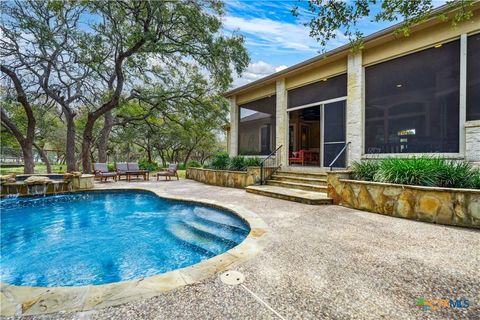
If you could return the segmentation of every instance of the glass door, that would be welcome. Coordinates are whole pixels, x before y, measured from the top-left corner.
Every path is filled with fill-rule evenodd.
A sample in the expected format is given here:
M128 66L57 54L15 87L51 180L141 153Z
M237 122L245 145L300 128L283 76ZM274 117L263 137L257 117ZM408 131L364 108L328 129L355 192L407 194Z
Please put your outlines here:
M323 155L323 167L329 167L335 158L345 145L346 139L346 100L335 102L323 105ZM344 151L340 157L331 166L345 168L346 166L346 152Z

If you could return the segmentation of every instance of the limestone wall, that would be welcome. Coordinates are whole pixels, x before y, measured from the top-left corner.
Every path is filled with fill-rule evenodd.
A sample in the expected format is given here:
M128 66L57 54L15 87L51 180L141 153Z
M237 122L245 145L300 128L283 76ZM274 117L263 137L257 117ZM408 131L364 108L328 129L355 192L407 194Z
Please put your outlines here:
M327 177L328 195L333 199L335 204L353 208L392 216L441 224L476 228L480 228L480 190L444 188L399 185L384 183L350 180L348 172L329 172Z
M260 180L260 167L250 167L245 171L240 171L218 170L195 168L188 168L186 172L186 178L201 182L206 184L220 186L224 187L243 188L258 183ZM266 169L267 174L273 169Z
M479 120L475 121L468 121L465 126L465 132L466 136L465 141L465 146L466 160L474 163L475 164L480 166L480 121Z

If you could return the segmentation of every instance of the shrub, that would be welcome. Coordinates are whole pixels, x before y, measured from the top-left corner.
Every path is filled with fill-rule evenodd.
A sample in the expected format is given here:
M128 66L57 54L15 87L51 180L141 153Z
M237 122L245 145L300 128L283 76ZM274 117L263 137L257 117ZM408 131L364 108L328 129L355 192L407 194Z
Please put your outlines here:
M149 162L148 159L141 159L139 162L139 168L143 170L147 170L152 171L158 170L159 166L159 164L155 161Z
M215 154L212 159L209 166L210 168L220 170L225 170L227 169L229 165L230 159L228 154L224 152L220 152L216 154Z
M372 161L353 162L352 167L353 172L352 174L354 179L361 180L370 181L374 181L374 177L378 170L381 164L377 161L370 160Z
M402 158L388 158L377 161L370 161L356 162L352 165L353 177L359 180L383 182L412 185L430 186L456 188L471 188L480 189L480 170L473 168L471 164L467 162L453 161L433 157L423 156L422 157Z
M189 160L186 165L187 168L191 167L192 168L201 168L202 166L198 161L194 160Z
M439 167L438 177L438 181L437 185L441 187L462 188L475 188L475 178L479 175L478 171L473 169L471 163L465 162L445 161L443 166Z
M260 166L261 160L260 158L256 157L246 157L245 160L245 166L248 167L256 167Z
M480 169L476 169L475 172L474 177L472 179L472 188L476 189L480 189Z
M177 167L177 170L186 170L186 167L184 163L179 163Z
M242 156L236 156L230 159L229 168L230 170L239 171L245 171L246 169L245 158Z
M114 163L107 163L107 167L110 172L112 172L116 171L116 167Z
M412 185L433 186L437 185L439 171L444 161L442 159L423 156L422 157L402 158L388 158L384 159L380 162L380 166L374 177L374 181Z

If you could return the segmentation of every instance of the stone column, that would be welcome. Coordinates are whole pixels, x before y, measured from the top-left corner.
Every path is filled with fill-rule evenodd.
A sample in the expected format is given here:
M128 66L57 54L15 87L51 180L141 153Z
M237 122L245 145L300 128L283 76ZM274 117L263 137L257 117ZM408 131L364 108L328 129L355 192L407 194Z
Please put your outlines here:
M287 92L285 86L285 79L280 79L276 81L276 148L282 146L281 158L281 162L283 166L288 165L287 161L288 157L288 126L289 128L287 109Z
M236 96L234 96L229 98L230 102L230 136L229 140L228 151L230 156L234 156L238 155L238 151L239 121L239 108L236 102Z
M348 76L347 85L347 96L346 119L346 132L347 142L351 142L349 147L348 156L348 166L354 161L359 161L361 158L363 150L363 134L364 122L363 111L364 99L363 95L364 89L364 70L362 66L362 53L359 52L355 54L349 54L348 59L348 68L347 72Z
M466 146L465 149L465 156L466 160L472 162L476 165L480 167L480 119L475 121L470 121L466 122L465 127L465 132L466 136L465 141Z

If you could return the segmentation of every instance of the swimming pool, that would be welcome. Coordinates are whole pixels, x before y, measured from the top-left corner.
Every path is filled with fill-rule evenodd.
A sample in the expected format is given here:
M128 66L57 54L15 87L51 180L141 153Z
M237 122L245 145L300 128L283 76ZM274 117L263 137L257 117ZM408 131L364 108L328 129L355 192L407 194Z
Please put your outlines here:
M188 266L222 253L242 242L251 230L242 219L229 212L200 205L161 198L150 192L136 191L86 192L41 197L19 198L6 198L1 200L1 282L21 286L76 286L111 283L147 277Z

